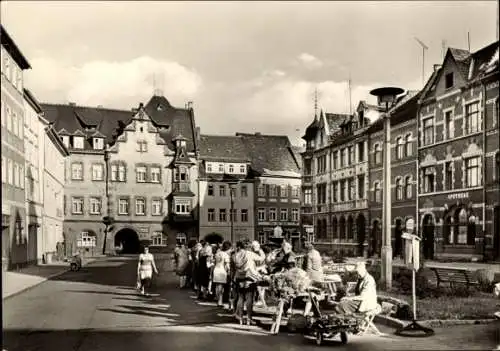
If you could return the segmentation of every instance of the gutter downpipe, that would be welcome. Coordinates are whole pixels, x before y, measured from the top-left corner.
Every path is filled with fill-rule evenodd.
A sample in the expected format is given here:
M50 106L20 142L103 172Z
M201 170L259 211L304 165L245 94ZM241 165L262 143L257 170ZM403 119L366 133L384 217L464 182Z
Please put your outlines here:
M486 131L487 127L486 122L486 87L484 82L481 78L482 95L483 93L482 100L483 105L482 108L483 144L482 165L483 197L482 220L482 235L483 239L482 246L482 254L483 262L487 262L486 253L486 202L487 198L486 185L486 156L487 152Z

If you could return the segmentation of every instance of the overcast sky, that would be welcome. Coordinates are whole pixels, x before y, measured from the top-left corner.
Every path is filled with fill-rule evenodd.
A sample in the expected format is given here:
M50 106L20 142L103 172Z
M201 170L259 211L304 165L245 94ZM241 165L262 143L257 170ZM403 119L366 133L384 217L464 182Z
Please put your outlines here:
M157 2L1 1L2 23L31 63L33 69L26 74L26 85L43 102L64 103L69 101L92 106L100 105L123 109L130 109L148 101L154 90L154 81L173 106L183 107L187 101L193 101L197 123L204 133L231 134L238 131L287 134L295 144L314 115L314 89L319 90L319 106L329 112L345 113L349 111L348 78L352 79L352 105L362 99L372 101L368 90L383 85L396 85L406 89L421 89L422 50L413 37L417 37L429 47L426 56L426 73L430 74L433 64L441 62L443 39L447 46L467 49L467 31L471 34L471 50L476 50L496 40L496 17L497 5L495 1L369 2Z

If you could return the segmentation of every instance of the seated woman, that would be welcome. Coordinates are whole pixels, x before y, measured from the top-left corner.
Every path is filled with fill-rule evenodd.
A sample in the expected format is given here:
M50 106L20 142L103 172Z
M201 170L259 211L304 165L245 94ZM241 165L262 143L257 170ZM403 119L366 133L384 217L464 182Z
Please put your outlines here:
M356 271L359 277L355 291L355 296L347 297L342 298L340 302L335 307L335 312L343 315L356 313L357 312L366 312L375 309L378 304L377 299L376 284L374 278L367 272L365 262L358 262L356 265Z

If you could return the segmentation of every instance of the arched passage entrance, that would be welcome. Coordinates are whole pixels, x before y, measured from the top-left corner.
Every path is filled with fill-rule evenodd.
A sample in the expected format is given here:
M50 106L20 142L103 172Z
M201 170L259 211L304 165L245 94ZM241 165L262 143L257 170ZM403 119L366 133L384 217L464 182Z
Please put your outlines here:
M210 233L205 236L204 240L210 244L222 244L224 240L224 239L220 234L216 233Z
M362 257L364 254L364 244L366 232L366 226L365 217L361 214L359 214L357 218L356 225L357 230L358 250L358 256Z
M370 256L378 255L380 258L381 252L382 237L381 222L377 219L373 221L372 226L371 234L370 247Z
M435 226L433 217L430 213L424 216L422 223L422 233L423 241L422 239L423 249L423 255L425 259L434 259L434 248Z
M115 240L114 241L115 247L122 247L121 254L136 254L140 253L140 243L138 235L133 229L128 228L124 228L117 232L115 236Z

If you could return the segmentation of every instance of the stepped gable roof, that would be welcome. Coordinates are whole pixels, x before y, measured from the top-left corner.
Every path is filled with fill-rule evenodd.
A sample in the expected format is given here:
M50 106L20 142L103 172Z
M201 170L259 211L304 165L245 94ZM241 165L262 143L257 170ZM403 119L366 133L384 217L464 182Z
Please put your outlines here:
M174 149L175 147L174 139L179 135L181 135L186 138L186 150L189 152L194 152L199 150L196 135L196 131L193 108L186 109L173 107L164 96L158 96L154 95L145 106L146 113L159 128L160 136L164 139L170 149Z
M208 135L200 135L200 158L207 161L234 162L238 162L245 163L250 161L250 158L246 151L245 145L240 137L236 136Z
M475 52L471 55L473 63L472 71L472 75L471 79L478 77L481 73L485 72L490 66L496 64L498 66L499 45L499 41L497 41Z
M279 135L265 135L258 133L252 134L240 133L236 133L237 136L241 137L245 146L247 152L251 159L251 166L252 170L260 174L264 174L266 170L271 171L283 171L300 173L300 171L298 159L295 158L293 153L292 146L287 136Z
M45 118L54 125L54 129L59 132L62 130L68 135L72 135L79 131L88 137L90 137L97 131L106 136L106 143L112 143L117 132L121 124L129 124L133 116L133 111L120 110L97 107L80 106L71 104L53 104L43 103L41 105ZM90 132L86 130L90 128Z

